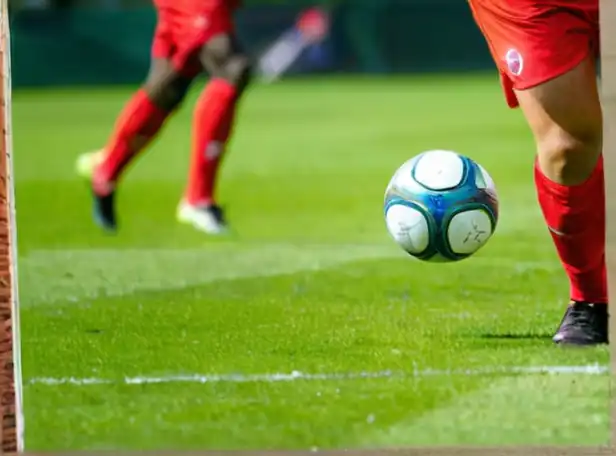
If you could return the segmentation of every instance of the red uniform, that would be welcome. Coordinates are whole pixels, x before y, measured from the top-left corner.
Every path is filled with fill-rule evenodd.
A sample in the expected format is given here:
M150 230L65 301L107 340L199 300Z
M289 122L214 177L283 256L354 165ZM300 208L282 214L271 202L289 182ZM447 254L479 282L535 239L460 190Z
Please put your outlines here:
M599 53L599 0L468 0L476 21L487 41L491 52L500 72L503 87L509 107L517 107L518 103L513 89L524 90L541 84L565 73L577 66L591 53Z
M240 0L153 0L157 11L158 19L152 46L152 57L157 58L163 58L170 59L178 70L192 75L200 72L201 66L197 59L197 51L215 35L233 32L233 23L232 16L233 12L238 6Z

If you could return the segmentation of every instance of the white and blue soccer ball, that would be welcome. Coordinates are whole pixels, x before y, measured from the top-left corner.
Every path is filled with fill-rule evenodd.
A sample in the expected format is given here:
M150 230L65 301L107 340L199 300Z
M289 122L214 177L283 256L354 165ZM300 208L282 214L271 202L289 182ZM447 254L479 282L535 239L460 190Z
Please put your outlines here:
M498 197L493 180L483 167L471 159L452 151L442 150L430 150L422 153L405 162L396 172L389 183L385 192L384 213L388 231L399 246L412 256L424 261L443 262L457 261L470 257L486 244L496 229L498 217Z

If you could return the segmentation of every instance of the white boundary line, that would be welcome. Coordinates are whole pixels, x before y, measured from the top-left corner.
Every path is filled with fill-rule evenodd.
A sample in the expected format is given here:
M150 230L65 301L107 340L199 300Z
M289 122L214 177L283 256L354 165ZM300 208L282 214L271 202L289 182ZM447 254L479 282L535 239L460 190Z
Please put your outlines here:
M64 377L60 378L46 377L38 377L28 380L25 384L50 386L65 385L85 386L94 385L131 385L185 383L205 384L210 383L271 383L301 381L324 381L396 378L400 379L436 376L470 376L493 375L560 375L567 374L590 375L603 375L610 372L609 367L604 365L594 364L590 365L532 366L523 367L519 366L501 366L472 369L415 369L410 372L383 371L346 373L306 373L298 371L287 373L255 374L194 374L158 376L144 376L128 377L117 379Z

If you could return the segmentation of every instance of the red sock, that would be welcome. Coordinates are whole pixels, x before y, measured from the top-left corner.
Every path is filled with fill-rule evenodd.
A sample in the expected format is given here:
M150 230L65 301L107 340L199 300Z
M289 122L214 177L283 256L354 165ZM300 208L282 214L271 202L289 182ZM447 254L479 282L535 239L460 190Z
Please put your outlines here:
M193 205L212 204L214 200L214 194L217 172L219 168L227 141L231 133L235 113L236 95L236 88L230 83L221 79L212 79L208 84L198 100L195 109L193 121L193 140L187 190L185 196L186 202Z
M562 263L570 281L571 299L579 301L607 303L607 282L605 258L605 199L603 161L601 157L592 175L582 184L568 187L551 181L540 171L537 162L535 166L535 181L540 205Z
M133 96L124 108L117 120L114 131L105 148L105 155L103 161L96 169L95 178L98 182L114 183L118 180L122 172L131 161L150 141L158 132L170 113L159 108L152 103L145 91L139 89Z

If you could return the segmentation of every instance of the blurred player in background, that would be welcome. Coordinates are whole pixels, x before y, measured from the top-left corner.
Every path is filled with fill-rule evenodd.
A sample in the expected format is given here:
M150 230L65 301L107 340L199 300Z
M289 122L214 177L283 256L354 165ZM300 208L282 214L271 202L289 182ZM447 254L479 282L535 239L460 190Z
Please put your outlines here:
M177 213L177 219L209 234L224 233L227 228L222 209L216 203L214 195L217 173L226 144L230 138L237 101L250 80L249 60L238 46L233 29L232 15L240 0L155 0L158 22L152 47L152 64L149 77L140 90L134 94L117 121L114 132L103 150L84 154L78 160L78 171L92 180L95 221L105 229L115 230L117 225L114 201L116 184L126 167L159 131L168 117L179 107L195 77L204 71L213 76L197 102L194 115L192 153L187 187ZM324 39L329 29L329 16L323 9L309 8L301 13L292 27L278 38L259 58L259 74L267 82L273 82L289 69L306 48Z
M293 27L286 31L265 50L259 59L257 67L259 74L265 82L274 82L284 74L297 60L306 49L324 40L330 30L330 17L326 9L322 7L313 7L305 10L301 13Z
M534 174L539 203L559 256L570 282L570 304L553 340L557 343L580 345L594 345L608 342L608 302L605 256L605 201L602 150L602 113L597 85L596 68L599 46L599 0L469 0L476 21L486 39L498 67L509 107L521 107L534 136L537 150Z
M154 138L170 115L179 107L195 77L205 71L212 76L198 99L194 110L191 159L187 185L177 213L178 220L207 233L216 234L226 231L226 223L221 208L217 205L214 194L217 174L226 145L231 135L237 103L250 80L250 66L248 57L242 52L235 38L232 15L238 4L239 0L154 0L158 18L152 46L152 60L150 72L145 82L129 101L117 120L114 130L103 150L81 156L78 165L81 173L90 175L94 199L94 216L97 223L105 229L116 230L117 224L114 201L116 186L124 170L144 147Z

